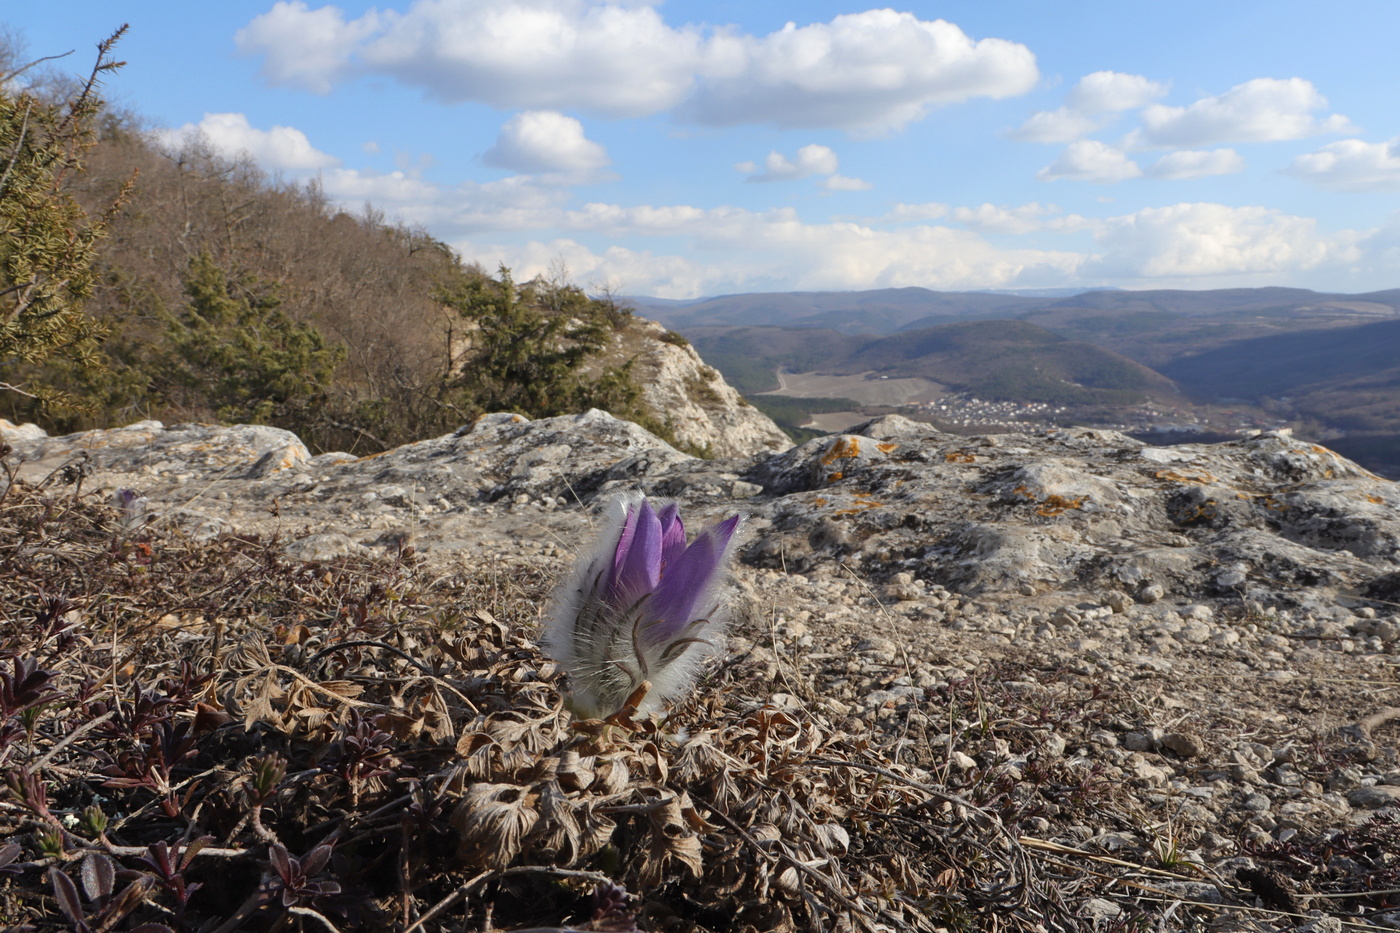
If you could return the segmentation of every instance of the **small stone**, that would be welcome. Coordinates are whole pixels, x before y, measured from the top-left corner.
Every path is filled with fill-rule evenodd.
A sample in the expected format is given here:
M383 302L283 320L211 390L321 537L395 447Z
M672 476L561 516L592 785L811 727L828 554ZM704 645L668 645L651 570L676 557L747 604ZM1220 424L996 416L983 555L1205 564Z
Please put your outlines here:
M1341 920L1333 917L1327 917L1318 919L1297 927L1293 928L1293 933L1343 933L1344 928Z
M1105 921L1117 919L1122 913L1122 908L1116 904L1103 898L1091 898L1083 903L1080 908L1079 916L1094 921Z
M1152 604L1162 599L1165 595L1165 589L1159 584L1151 584L1141 589L1137 597L1138 601L1147 604Z
M1117 736L1106 730L1100 729L1094 731L1089 737L1090 741L1097 745L1109 748L1114 748L1118 746L1119 742Z
M1147 752L1152 750L1152 744L1148 736L1142 733L1136 732L1128 732L1123 736L1122 744L1125 749L1136 752Z
M293 560L310 561L328 560L344 556L359 550L358 545L346 535L338 533L325 533L311 535L289 543L283 549L285 554Z
M764 487L760 485L743 481L735 481L732 485L730 491L731 498L738 499L752 498L762 492Z
M1119 591L1112 591L1103 596L1103 605L1110 609L1113 613L1121 613L1125 612L1133 606L1137 602L1131 596L1126 593Z
M893 583L885 586L882 590L882 594L885 599L900 602L911 602L921 599L924 595L923 590L917 585L910 583Z
M1400 803L1400 787L1387 785L1357 787L1347 792L1347 802L1353 807L1359 809L1378 809L1395 806Z
M967 771L976 767L977 763L973 758L960 751L954 751L950 754L949 759L953 766L962 771Z
M1199 737L1188 733L1168 733L1161 738L1163 747L1185 758L1191 758L1200 757L1205 751L1204 743Z

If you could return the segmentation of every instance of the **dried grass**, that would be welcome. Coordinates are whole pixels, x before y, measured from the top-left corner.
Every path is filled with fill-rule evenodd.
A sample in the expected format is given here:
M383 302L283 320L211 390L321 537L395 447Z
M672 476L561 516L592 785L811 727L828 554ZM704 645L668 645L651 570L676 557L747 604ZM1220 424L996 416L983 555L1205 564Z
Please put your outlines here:
M1082 899L1139 875L1130 864L1080 871L1021 841L1025 823L1054 798L1065 808L1113 801L1112 790L1061 764L1018 772L988 768L953 780L938 753L894 754L910 739L835 723L803 705L770 706L771 683L756 664L727 663L666 720L576 722L564 708L560 674L530 640L549 583L536 569L478 561L478 571L434 580L411 557L307 563L286 560L276 542L233 536L196 542L172 528L123 527L123 514L55 477L44 487L8 482L0 499L0 766L9 792L0 797L0 919L16 929L341 930L886 931L1103 929L1076 915ZM929 696L930 704L978 709L985 742L1029 734L1037 718L1055 715L1008 691L997 706L971 681Z

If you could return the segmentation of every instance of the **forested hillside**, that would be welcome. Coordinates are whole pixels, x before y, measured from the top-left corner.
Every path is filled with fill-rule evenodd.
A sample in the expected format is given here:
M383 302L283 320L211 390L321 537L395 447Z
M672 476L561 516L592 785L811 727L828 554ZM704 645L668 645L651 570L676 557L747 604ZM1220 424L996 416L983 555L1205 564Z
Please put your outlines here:
M644 410L625 361L599 366L598 355L632 316L610 301L591 299L560 274L552 280L515 284L505 269L490 276L423 231L390 222L369 208L354 215L331 204L315 184L296 184L266 175L248 159L227 159L196 138L175 149L157 143L136 115L102 105L99 81L117 67L109 56L86 88L25 64L12 44L0 48L0 75L13 75L0 95L0 143L24 171L5 172L0 191L4 205L6 324L9 341L0 350L0 416L61 431L153 418L167 421L218 420L269 424L294 430L315 448L371 452L454 429L484 411L506 408L537 417L598 406L665 432L666 426ZM44 294L49 305L21 304L14 296ZM43 238L18 235L42 226Z

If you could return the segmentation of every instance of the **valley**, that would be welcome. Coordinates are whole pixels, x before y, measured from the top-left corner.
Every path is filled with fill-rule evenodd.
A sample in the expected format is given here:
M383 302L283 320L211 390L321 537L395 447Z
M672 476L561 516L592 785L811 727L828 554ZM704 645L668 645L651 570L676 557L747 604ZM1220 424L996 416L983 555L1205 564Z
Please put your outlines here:
M1074 295L1014 295L980 292L957 293L905 288L862 292L735 295L659 306L634 298L639 313L655 317L693 342L703 357L795 437L840 430L873 415L895 412L956 432L1010 431L1076 424L1114 428L1151 441L1194 440L1285 428L1335 449L1383 475L1400 477L1400 290L1347 296L1284 288L1206 290L1090 291ZM801 418L801 399L823 400ZM832 399L848 399L856 404L833 410ZM788 398L776 412L767 398Z

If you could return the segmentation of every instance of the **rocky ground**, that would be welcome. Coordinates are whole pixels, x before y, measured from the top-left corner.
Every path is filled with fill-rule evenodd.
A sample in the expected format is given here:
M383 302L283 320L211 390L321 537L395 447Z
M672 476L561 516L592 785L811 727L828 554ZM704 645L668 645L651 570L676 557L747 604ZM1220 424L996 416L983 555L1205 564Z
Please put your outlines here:
M1153 448L1112 432L1081 429L965 438L892 416L788 451L706 461L683 456L634 425L596 413L533 422L495 414L460 432L368 458L309 454L295 437L270 428L142 425L58 438L0 423L23 478L137 492L131 521L166 523L207 539L232 530L277 536L289 558L306 561L413 552L443 574L485 565L562 572L608 494L627 487L678 500L691 527L741 510L750 517L735 582L739 611L727 660L767 684L769 708L800 710L825 730L878 736L898 762L929 783L1015 812L1020 842L1071 890L1095 875L1115 879L1072 900L1075 914L1100 929L1287 929L1400 928L1400 615L1400 489L1323 448L1273 434L1225 444Z

